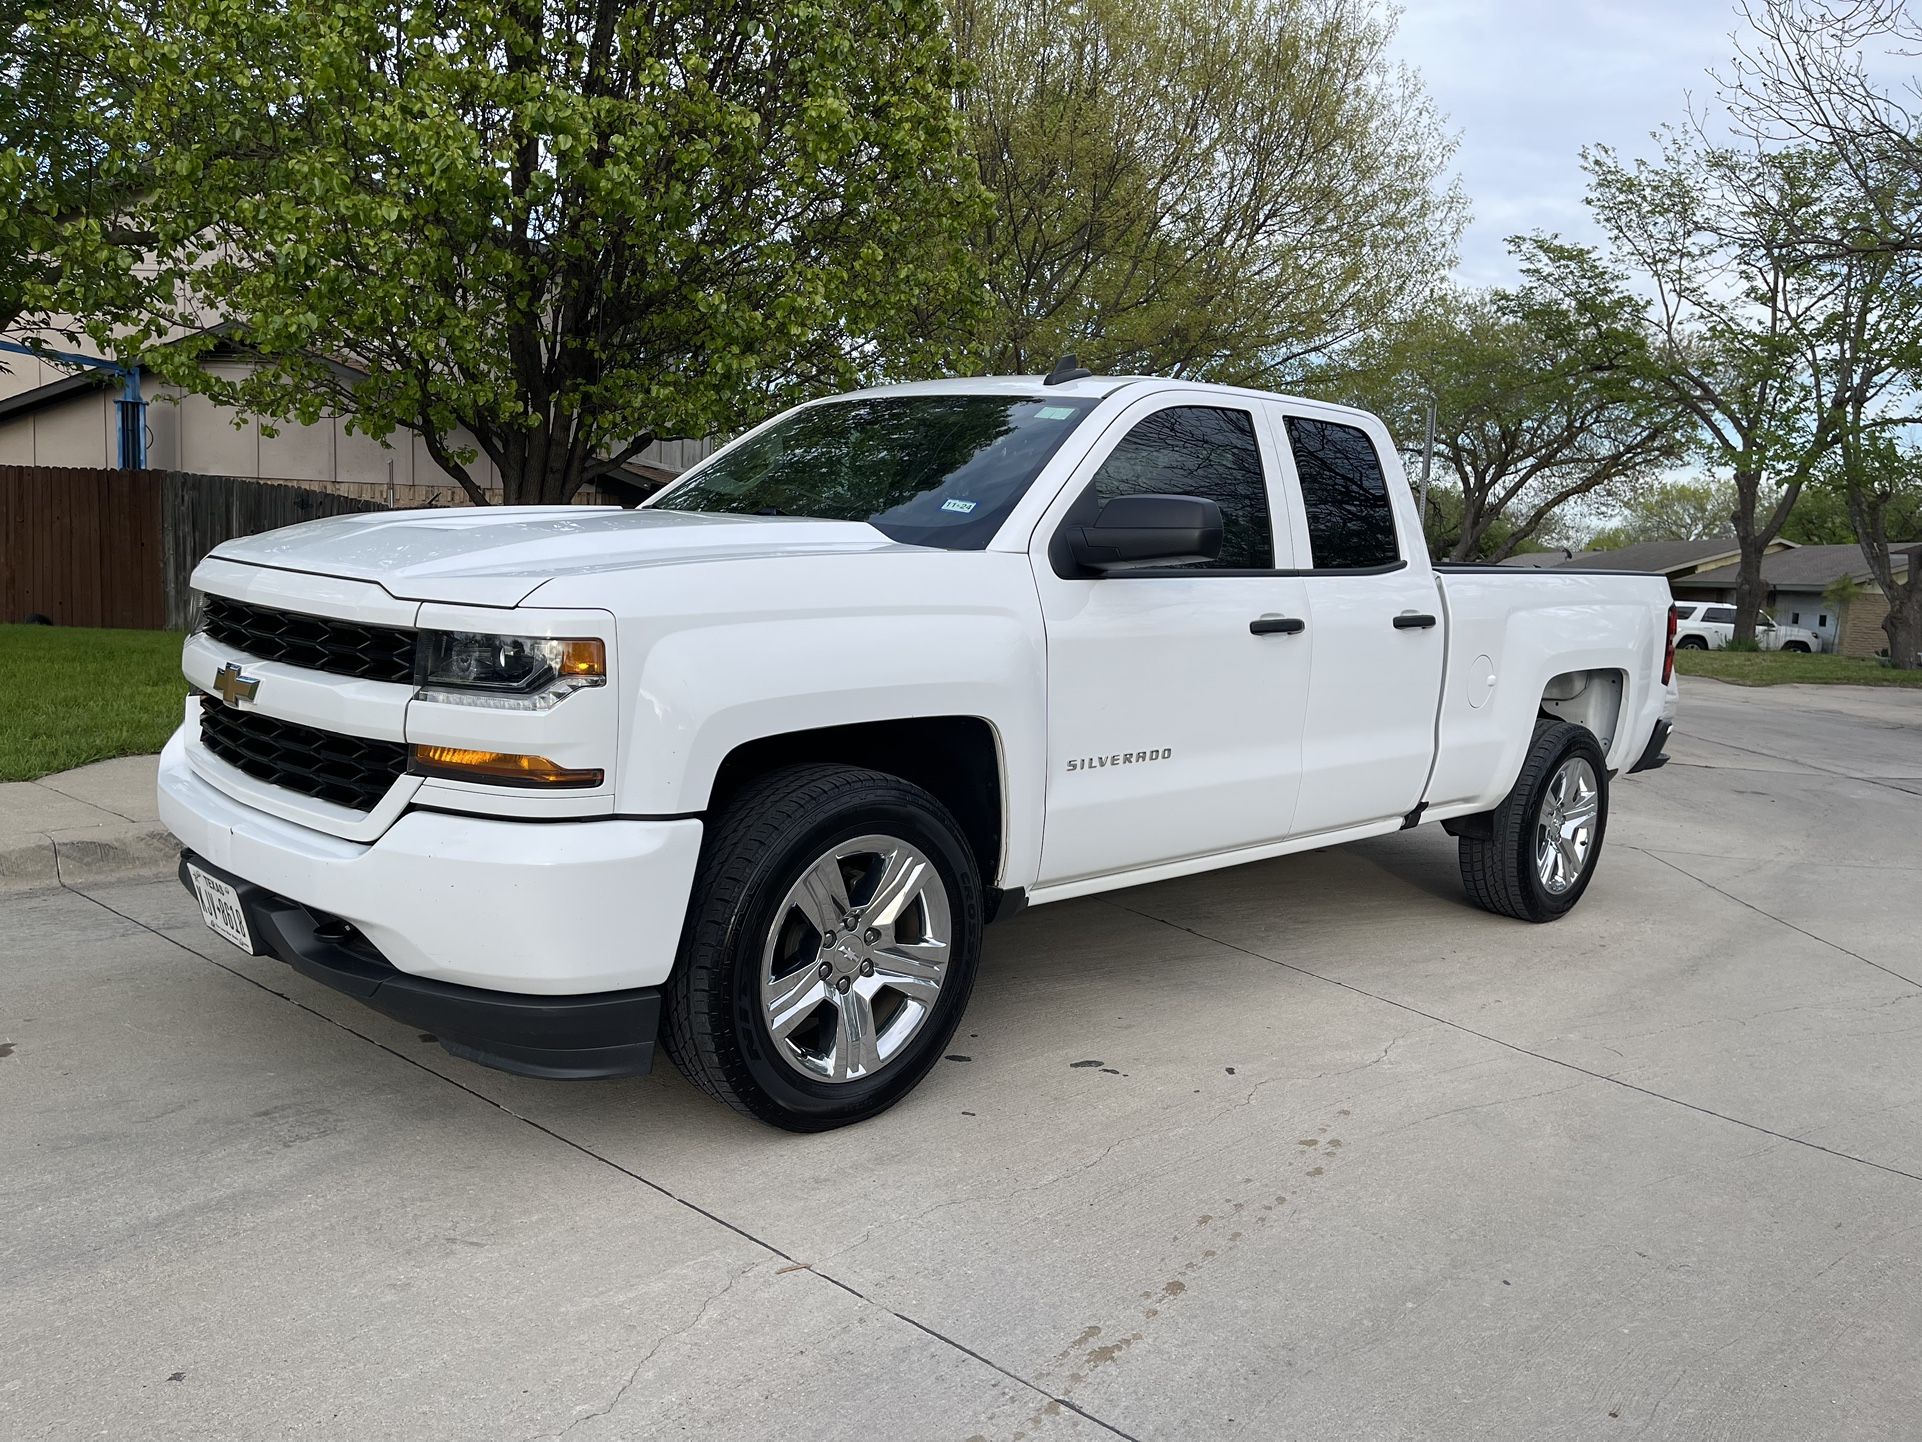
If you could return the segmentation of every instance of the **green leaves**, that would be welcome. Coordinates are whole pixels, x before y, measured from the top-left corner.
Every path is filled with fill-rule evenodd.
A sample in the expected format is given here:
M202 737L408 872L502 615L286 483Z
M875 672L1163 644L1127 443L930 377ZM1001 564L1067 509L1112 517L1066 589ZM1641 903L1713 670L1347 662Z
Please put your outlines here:
M1443 174L1453 147L1415 79L1386 59L1393 24L1372 7L1322 0L951 0L956 42L971 72L963 94L969 139L994 205L977 220L975 247L986 263L989 309L972 333L992 369L1040 370L1072 350L1097 369L1270 382L1371 328L1427 290L1447 267L1464 208Z
M186 349L156 361L175 380L228 393L264 416L333 407L370 435L410 428L478 494L481 473L461 466L458 451L483 456L511 500L562 500L646 436L699 436L738 428L792 397L902 369L928 364L935 325L971 299L965 230L978 194L953 107L958 73L932 0L842 4L484 0L456 7L395 6L387 0L158 0L115 13L112 66L132 98L119 139L157 157L146 209L180 242L168 260L179 314L224 314L260 366L239 381L214 382Z

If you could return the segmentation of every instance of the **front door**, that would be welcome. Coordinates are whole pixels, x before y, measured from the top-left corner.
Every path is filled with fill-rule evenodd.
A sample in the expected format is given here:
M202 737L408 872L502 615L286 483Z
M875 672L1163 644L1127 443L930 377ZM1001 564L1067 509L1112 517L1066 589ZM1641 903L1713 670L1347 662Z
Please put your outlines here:
M1053 885L1280 840L1289 833L1300 777L1300 749L1314 636L1304 624L1306 581L1286 574L1292 544L1288 528L1274 526L1277 469L1268 430L1247 407L1165 393L1123 413L1106 432L1036 531L1034 559L1047 637L1049 682L1049 775L1039 883ZM1215 564L1081 577L1050 546L1067 516L1085 522L1107 500L1122 494L1197 494L1217 501L1224 517L1224 549Z

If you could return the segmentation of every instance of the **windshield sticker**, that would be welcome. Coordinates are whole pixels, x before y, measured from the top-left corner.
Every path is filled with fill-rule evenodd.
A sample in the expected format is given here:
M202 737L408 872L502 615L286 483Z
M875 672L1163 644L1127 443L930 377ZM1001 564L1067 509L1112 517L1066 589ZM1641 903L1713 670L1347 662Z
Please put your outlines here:
M1048 420L1063 420L1072 419L1076 413L1074 408L1061 406L1043 406L1036 413L1037 419Z
M977 507L977 502L973 501L956 499L949 499L943 502L941 509L944 511L965 514L972 513Z

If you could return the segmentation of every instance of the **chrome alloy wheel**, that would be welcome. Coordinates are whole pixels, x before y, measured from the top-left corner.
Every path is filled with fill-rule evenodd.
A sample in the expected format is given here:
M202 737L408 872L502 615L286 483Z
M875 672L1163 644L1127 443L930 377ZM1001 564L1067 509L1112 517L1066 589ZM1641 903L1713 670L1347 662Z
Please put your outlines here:
M869 834L839 843L805 869L777 909L762 953L760 993L767 1027L782 1058L794 1069L814 1079L845 1083L872 1076L897 1056L928 1019L946 977L953 934L948 892L937 869L924 853L899 838Z
M1544 888L1552 894L1563 895L1580 879L1592 853L1600 801L1597 776L1589 761L1577 755L1565 761L1554 773L1544 791L1536 826L1536 858L1538 874Z

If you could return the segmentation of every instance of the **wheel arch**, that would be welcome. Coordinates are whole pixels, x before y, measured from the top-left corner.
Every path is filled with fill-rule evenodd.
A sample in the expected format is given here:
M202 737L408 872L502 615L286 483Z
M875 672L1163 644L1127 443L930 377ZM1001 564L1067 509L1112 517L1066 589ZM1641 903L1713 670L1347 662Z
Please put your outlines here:
M981 716L947 715L872 719L765 735L738 743L720 760L703 805L711 812L758 777L789 765L832 763L866 768L897 776L931 793L953 813L977 862L984 886L998 886L1007 856L1007 769L1003 741L995 724Z
M1612 754L1615 739L1623 719L1628 680L1627 672L1619 668L1598 667L1562 672L1552 677L1544 684L1538 706L1541 717L1572 722L1583 726L1597 737L1605 756Z

